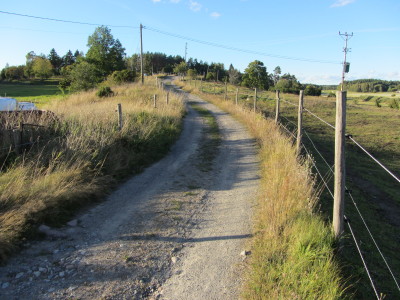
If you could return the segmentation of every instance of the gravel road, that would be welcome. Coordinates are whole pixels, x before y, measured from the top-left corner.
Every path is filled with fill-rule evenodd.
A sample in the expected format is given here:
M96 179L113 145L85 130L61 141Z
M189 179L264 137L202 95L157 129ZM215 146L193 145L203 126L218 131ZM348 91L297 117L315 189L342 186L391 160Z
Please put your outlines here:
M0 299L202 299L238 299L242 282L242 273L246 256L242 255L251 236L252 210L256 198L259 180L255 141L248 134L243 126L226 113L195 96L180 92L184 94L188 105L188 113L184 121L184 128L180 138L165 158L123 184L101 204L78 216L62 229L43 228L48 234L44 240L26 243L24 250L12 258L6 266L0 268ZM215 150L216 156L211 168L204 169L204 148L208 146L207 122L190 106L194 103L211 111L217 120L223 138Z

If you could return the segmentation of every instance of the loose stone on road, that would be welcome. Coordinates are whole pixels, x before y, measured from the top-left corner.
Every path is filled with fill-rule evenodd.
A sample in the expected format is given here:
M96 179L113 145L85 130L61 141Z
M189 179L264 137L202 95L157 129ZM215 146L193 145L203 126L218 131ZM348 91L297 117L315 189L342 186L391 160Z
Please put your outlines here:
M148 299L239 299L243 275L243 252L252 232L252 207L255 203L259 181L255 140L251 138L243 126L226 113L197 97L180 91L188 102L188 113L184 121L184 128L180 138L165 158L123 184L101 204L78 216L63 228L58 230L42 227L43 231L51 233L45 240L27 243L25 249L11 259L7 265L0 268L0 299ZM207 125L198 113L189 106L194 103L212 112L218 123L222 137L211 169L205 170L199 167L203 162L202 152L207 144Z

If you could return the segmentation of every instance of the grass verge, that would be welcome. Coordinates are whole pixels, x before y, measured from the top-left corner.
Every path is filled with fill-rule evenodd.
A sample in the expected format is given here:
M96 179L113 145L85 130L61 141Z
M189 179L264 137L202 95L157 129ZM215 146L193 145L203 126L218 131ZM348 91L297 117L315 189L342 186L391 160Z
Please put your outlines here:
M49 103L45 108L54 112L59 117L59 123L48 124L47 131L41 137L41 142L36 144L21 156L9 155L3 165L0 174L0 261L4 262L8 256L22 240L34 236L36 227L43 223L54 226L60 225L79 209L102 196L120 180L131 174L139 172L145 167L164 156L180 133L184 107L180 98L171 94L169 104L159 102L156 109L153 104L153 95L157 94L158 98L165 97L162 91L155 88L152 79L148 78L146 85L132 84L113 87L114 97L98 98L95 91L77 94ZM115 111L118 103L122 104L123 120L122 130L118 131L118 119Z
M346 298L345 282L342 278L341 272L333 254L334 245L335 241L331 231L330 225L325 222L323 216L315 209L318 199L318 194L314 188L314 181L308 161L297 158L295 150L291 142L272 121L264 118L261 114L252 112L244 105L235 106L229 101L223 101L224 95L213 95L202 93L196 88L188 86L181 82L175 82L190 92L198 94L204 99L213 103L233 115L245 124L259 143L262 171L262 184L260 196L256 211L255 228L255 235L247 283L243 295L247 299L331 299Z

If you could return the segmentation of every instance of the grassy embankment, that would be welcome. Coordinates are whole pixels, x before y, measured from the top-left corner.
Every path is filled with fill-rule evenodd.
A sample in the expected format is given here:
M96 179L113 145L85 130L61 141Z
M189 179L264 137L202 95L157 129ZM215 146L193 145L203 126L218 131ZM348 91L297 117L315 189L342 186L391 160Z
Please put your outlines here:
M352 143L348 140L346 157L347 171L347 185L353 196L370 229L397 278L400 276L400 259L398 252L400 221L398 217L400 210L400 189L396 181L392 178ZM347 131L376 157L399 176L400 172L400 111L383 106L366 105L357 99L349 97L347 115ZM345 212L350 219L356 235L379 292L385 294L387 299L396 299L400 295L393 280L360 219L350 198L347 198ZM351 290L355 298L366 299L373 297L373 291L354 244L346 229L343 249L339 258L345 271L346 277L350 277ZM304 128L329 164L333 167L334 153L334 131L307 113L304 113ZM335 98L317 97L305 97L305 107L332 124L335 124ZM268 92L259 92L258 107L269 117L275 117L275 94ZM333 178L329 169L314 148L308 138L304 136L303 140L306 147L312 154L319 170L325 175L332 190ZM297 123L297 108L282 101L281 106L281 122L290 129L296 131L295 126L290 122ZM319 198L319 208L326 222L330 222L332 213L332 198L325 189ZM240 103L250 108L253 104L254 91L240 87ZM206 93L216 93L223 97L224 91L224 84L204 83L202 89ZM280 98L298 104L298 96L283 94ZM232 103L235 97L236 87L228 86L228 97Z
M163 99L162 91L155 88L152 79L148 79L144 86L137 84L130 84L114 87L115 96L106 98L98 98L93 91L71 95L62 99L55 99L43 107L54 112L61 120L47 128L47 136L41 136L41 145L35 145L23 155L18 157L10 155L7 162L2 162L3 166L0 173L0 260L4 261L10 252L21 240L34 234L36 226L45 223L54 226L62 224L78 209L91 202L99 200L118 181L133 173L142 171L144 167L162 157L179 135L184 111L181 99L171 93L169 105L161 101L157 105L157 109L153 107L153 94L158 94L158 98ZM116 107L118 103L122 104L123 118L124 124L122 130L118 131Z
M335 242L330 227L315 208L318 196L313 186L314 181L310 169L308 161L296 157L295 149L290 141L271 120L263 118L261 114L252 112L244 105L234 106L231 101L223 101L224 95L213 95L199 91L197 81L197 88L181 82L177 82L188 91L198 94L204 99L213 103L232 114L248 127L251 132L257 139L259 144L262 170L262 184L259 202L256 210L255 229L255 235L247 286L243 294L246 299L331 299L346 298L344 285L338 265L333 257L333 246Z

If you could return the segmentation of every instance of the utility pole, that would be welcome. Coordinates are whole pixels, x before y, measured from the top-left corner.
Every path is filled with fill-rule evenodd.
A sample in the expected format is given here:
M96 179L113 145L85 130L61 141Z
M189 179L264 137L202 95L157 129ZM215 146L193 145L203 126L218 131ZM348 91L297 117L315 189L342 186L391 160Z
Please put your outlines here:
M344 59L342 73L341 91L345 90L344 89L344 85L345 73L348 73L349 71L350 64L346 62L347 58L347 53L352 49L348 48L348 41L352 36L353 38L353 33L349 34L347 32L343 33L338 32L340 33L339 34L345 41L345 46L343 50L344 54Z
M187 43L186 41L185 48L185 62L187 62Z
M143 57L143 47L142 32L143 26L144 25L140 24L140 37L141 53L141 82L143 86L144 82L144 74Z

